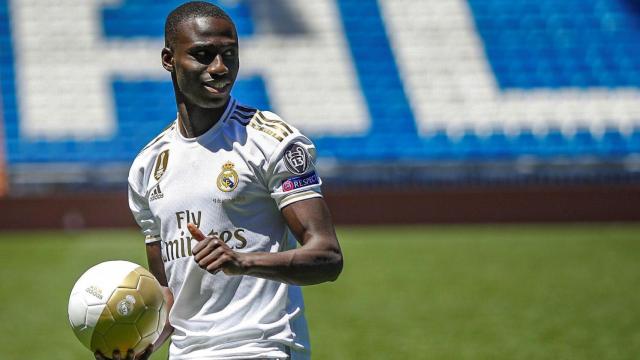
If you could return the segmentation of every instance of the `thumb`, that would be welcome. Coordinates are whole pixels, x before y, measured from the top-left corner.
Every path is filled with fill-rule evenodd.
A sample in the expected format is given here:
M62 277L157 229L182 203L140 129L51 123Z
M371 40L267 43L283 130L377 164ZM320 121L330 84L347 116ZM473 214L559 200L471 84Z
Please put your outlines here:
M196 239L197 241L201 241L205 239L206 237L202 231L192 223L188 223L187 226L187 227L189 231L195 240Z

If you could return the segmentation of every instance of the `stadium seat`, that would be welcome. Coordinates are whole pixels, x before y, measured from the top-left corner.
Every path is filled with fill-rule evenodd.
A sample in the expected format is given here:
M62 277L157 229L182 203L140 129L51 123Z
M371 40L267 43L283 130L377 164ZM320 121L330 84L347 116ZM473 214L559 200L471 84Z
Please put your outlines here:
M345 119L337 117L326 120L330 131L308 134L317 145L320 158L346 162L435 161L480 161L512 160L524 155L548 161L560 157L621 159L640 152L640 119L633 119L636 128L626 135L622 128L611 125L601 134L585 126L580 126L572 133L562 121L581 116L585 110L577 107L558 114L551 108L546 119L509 119L482 133L476 130L475 107L469 106L453 89L452 83L463 83L484 102L487 88L506 98L516 93L567 91L640 89L640 18L635 0L467 0L469 14L450 13L432 14L430 2L415 2L410 14L424 20L425 28L418 28L387 8L390 0L380 1L340 0L337 4L347 57L353 61L353 75L366 124L354 131L342 133ZM174 119L175 113L171 82L166 78L113 74L110 82L116 130L110 136L85 139L50 139L27 135L20 120L21 94L17 56L12 49L18 47L16 26L11 24L10 5L20 3L0 0L0 47L7 50L0 53L0 81L3 123L9 165L37 162L73 162L91 164L95 162L130 162L142 146ZM102 42L116 46L128 39L161 39L165 14L182 1L127 0L106 2L97 15L102 20L96 36ZM270 40L272 47L280 41L298 41L297 51L306 52L306 42L300 34L272 34L254 18L255 1L221 1L235 21L242 41ZM416 72L403 61L400 46L410 46L410 51L421 55L421 60L441 67L454 56L464 57L477 45L486 57L488 75L471 65L460 79L444 71L441 79ZM240 79L233 92L242 102L278 112L278 102L269 96L274 86L265 75L257 71ZM446 129L451 125L436 117L423 120L418 109L423 102L436 107L440 104L470 112L466 126L456 133ZM438 28L438 21L451 22L464 16L471 16L464 31L472 31L475 43L459 41L461 35L448 33ZM424 42L441 44L442 53L430 51L420 43L404 44L396 38L396 30L424 31ZM285 76L289 82L315 71L331 72L331 58L326 69L318 69L310 64L301 65ZM73 23L73 14L60 13L58 2L47 3L48 12L56 21ZM295 104L306 92L308 83L287 88ZM639 114L615 113L620 118L600 119L601 124L620 124ZM411 91L435 88L427 101L415 100ZM535 121L544 122L545 133L531 130ZM344 100L326 105L345 109L351 104ZM281 65L283 69L293 68L291 59L284 58ZM509 128L510 121L519 124L528 121L521 130ZM64 74L50 74L50 81L64 80ZM485 85L476 79L489 76L491 85ZM304 30L316 38L315 28L310 26ZM437 123L437 128L424 132L432 123ZM406 84L415 78L420 79L411 87ZM309 51L309 58L324 55ZM55 56L65 56L62 47ZM523 118L527 110L523 104Z

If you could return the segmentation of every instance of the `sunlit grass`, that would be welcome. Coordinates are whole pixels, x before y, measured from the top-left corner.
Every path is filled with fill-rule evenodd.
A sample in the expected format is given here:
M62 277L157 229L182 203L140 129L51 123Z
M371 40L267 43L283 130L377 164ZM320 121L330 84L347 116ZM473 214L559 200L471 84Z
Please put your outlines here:
M634 359L640 352L640 251L640 225L610 225L361 227L338 229L345 256L345 268L337 282L304 288L315 359ZM91 355L75 338L68 324L66 308L69 292L78 276L89 267L101 261L123 259L146 264L143 241L136 231L102 231L71 233L0 233L1 263L0 267L2 304L0 308L0 359L92 359ZM166 359L166 347L154 355L152 359Z

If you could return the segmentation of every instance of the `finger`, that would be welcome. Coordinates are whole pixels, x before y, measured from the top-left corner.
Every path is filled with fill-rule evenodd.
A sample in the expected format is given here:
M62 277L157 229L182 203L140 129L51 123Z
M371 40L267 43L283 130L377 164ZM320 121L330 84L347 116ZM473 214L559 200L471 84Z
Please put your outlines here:
M219 239L207 239L209 240L198 243L198 245L203 244L196 252L195 249L192 249L192 253L196 262L198 262L215 251L218 248L222 247L223 242Z
M192 249L192 253L194 256L196 255L203 250L212 239L213 238L208 238L210 239L205 239L197 242L195 246Z
M129 349L127 352L126 360L134 360L134 358L135 354L133 349Z
M146 360L149 358L153 351L153 344L150 344L145 350L144 352L138 355L135 359L136 360Z
M201 241L205 239L206 237L202 231L193 224L188 222L187 227L193 238L197 240L197 241Z
M213 262L209 264L206 268L207 271L215 273L221 270L222 270L226 263L230 261L231 257L227 254L222 254L220 257Z
M100 351L96 351L94 354L94 355L96 359L97 360L104 360L106 359L102 354Z
M218 247L210 253L202 258L202 259L197 261L199 266L204 269L206 269L207 268L209 264L213 263L215 261L223 255L225 251L225 249L221 247Z
M119 350L114 350L113 352L112 359L115 360L121 360L121 355Z

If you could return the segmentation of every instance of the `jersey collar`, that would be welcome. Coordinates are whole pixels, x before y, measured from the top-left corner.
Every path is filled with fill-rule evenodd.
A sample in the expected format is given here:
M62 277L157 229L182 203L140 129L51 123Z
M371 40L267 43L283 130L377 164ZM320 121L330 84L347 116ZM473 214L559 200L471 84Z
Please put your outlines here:
M201 135L197 137L191 138L184 137L181 133L179 129L178 118L176 118L175 123L175 128L176 136L181 142L190 143L201 143L213 138L226 123L235 109L237 102L235 98L231 97L229 101L225 110L219 121L215 124L211 128Z

